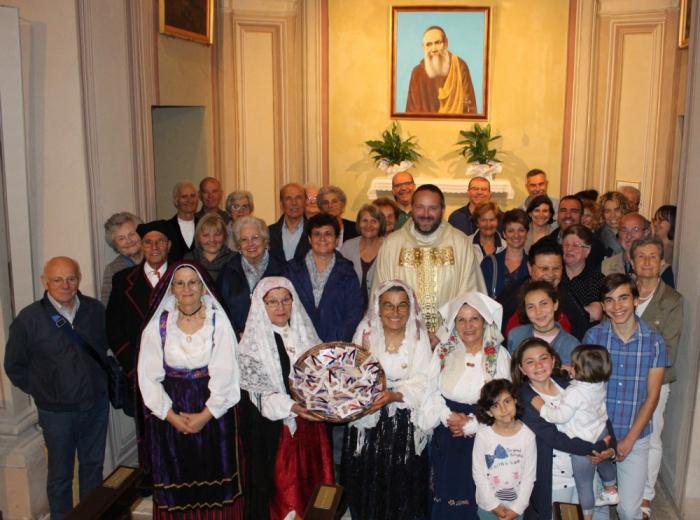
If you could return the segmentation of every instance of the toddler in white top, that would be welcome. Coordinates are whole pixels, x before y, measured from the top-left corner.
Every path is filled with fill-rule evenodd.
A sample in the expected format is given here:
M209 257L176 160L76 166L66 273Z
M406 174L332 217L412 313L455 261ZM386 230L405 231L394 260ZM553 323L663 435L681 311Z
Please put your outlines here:
M606 407L606 383L611 373L611 363L609 353L604 347L597 345L579 345L572 352L572 366L575 373L575 379L558 397L546 404L539 395L533 399L532 404L546 421L557 425L559 430L573 438L577 437L592 443L605 438L609 433L606 426L608 418ZM580 503L586 520L591 520L594 505L613 505L619 502L616 485L616 472L614 464L609 460L602 461L597 468L604 485L604 491L596 501L593 490L593 481L596 469L587 456L571 455L573 472Z
M477 419L481 423L477 431L473 449L472 468L473 479L476 485L476 501L479 508L479 517L512 520L521 517L528 505L536 476L537 449L535 436L529 428L517 419L515 389L512 383L505 379L495 379L483 385L477 407Z

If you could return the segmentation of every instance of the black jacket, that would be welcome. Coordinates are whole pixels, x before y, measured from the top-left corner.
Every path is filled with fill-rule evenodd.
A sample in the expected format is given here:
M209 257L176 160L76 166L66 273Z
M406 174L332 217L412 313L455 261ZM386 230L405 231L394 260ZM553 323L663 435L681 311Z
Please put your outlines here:
M225 305L234 330L239 338L244 329L251 303L250 297L254 288L250 288L242 266L242 256L237 252L223 268L217 281L217 288L223 304ZM286 270L286 263L283 258L270 254L268 265L262 277L277 276L285 276Z
M5 371L14 385L33 397L40 409L55 411L73 411L90 409L98 402L107 397L107 384L106 373L82 346L69 339L63 331L57 327L50 316L58 313L45 294L43 298L24 308L10 325L4 363ZM106 360L107 340L105 330L105 309L99 301L78 293L79 305L73 324L75 330Z
M149 309L150 299L153 293L153 289L144 272L144 260L136 266L120 271L113 276L112 290L106 312L106 324L109 346L128 377L134 379L136 375L136 369L141 333L145 324L144 320Z
M184 258L185 254L192 251L194 249L196 241L196 235L193 239L191 246L188 246L181 232L178 220L177 213L172 218L167 221L171 227L171 231L170 235L171 239L171 248L168 255L168 262L173 262ZM195 214L194 223L195 229L199 219Z
M277 256L278 258L285 259L282 235L282 231L284 223L284 214L278 221L268 226L269 232L269 249L271 254ZM306 229L307 221L304 217L302 224L303 227L301 236L297 245L293 258L303 257L310 250L310 244L308 239Z

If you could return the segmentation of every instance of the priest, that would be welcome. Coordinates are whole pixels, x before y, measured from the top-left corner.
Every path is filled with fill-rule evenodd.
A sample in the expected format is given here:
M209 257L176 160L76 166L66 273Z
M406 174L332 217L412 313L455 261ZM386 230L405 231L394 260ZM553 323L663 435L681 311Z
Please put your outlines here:
M426 326L432 337L439 324L438 308L456 296L472 291L486 292L484 281L470 241L462 232L443 221L445 198L439 187L426 183L417 188L413 195L411 219L399 230L388 236L377 257L373 288L388 280L399 279L411 286L417 294Z

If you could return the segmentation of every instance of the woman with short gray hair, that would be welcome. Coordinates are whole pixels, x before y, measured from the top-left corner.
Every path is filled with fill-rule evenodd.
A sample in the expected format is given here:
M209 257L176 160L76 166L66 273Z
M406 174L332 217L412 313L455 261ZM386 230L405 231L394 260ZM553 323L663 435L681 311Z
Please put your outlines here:
M243 331L250 307L250 296L258 283L263 277L272 276L284 276L286 272L286 263L284 259L271 255L268 248L269 242L269 233L267 225L262 219L251 216L245 216L235 220L232 224L233 241L237 251L223 268L218 281L219 292L224 303L228 309L234 329L239 337Z
M227 224L228 240L227 245L233 252L238 251L234 238L233 225L235 221L241 218L249 216L254 212L254 200L251 192L243 190L230 192L226 199L225 206L226 212L231 216L231 221Z
M360 236L356 229L356 223L341 217L345 209L347 198L343 190L336 186L331 185L322 187L319 191L317 197L317 203L322 212L330 215L337 219L340 229L337 247L339 250L344 241Z
M107 304L111 292L113 275L122 270L140 263L143 259L140 237L136 231L137 226L143 222L139 217L129 212L118 212L109 217L104 224L105 234L105 242L119 255L105 267L101 288L100 297L103 304Z

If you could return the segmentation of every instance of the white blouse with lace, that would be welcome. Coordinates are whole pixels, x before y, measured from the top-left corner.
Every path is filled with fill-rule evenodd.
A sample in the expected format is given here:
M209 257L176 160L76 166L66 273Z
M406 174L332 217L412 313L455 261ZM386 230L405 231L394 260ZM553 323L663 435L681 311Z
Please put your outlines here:
M433 387L422 406L420 424L423 429L428 430L435 428L440 422L447 428L447 419L452 412L446 404L445 398L461 403L474 404L478 401L482 387L487 381L483 365L483 350L471 355L462 348L458 347L446 357L443 370L441 370L440 348L436 348L433 354L430 371ZM501 378L510 380L510 355L506 349L499 345L496 363L496 370L493 379ZM477 428L476 420L472 419L465 424L464 431L465 435L471 435L475 433Z
M188 370L207 367L210 379L208 384L210 395L206 402L206 406L215 418L219 418L240 400L239 372L234 351L236 341L230 328L217 325L228 318L223 312L215 310L207 303L205 320L202 327L192 334L185 333L177 325L178 311L171 311L168 316L165 346L161 346L160 319L152 319L143 332L137 369L139 386L145 406L157 417L164 420L172 406L172 401L163 388L162 382L165 377L164 359L169 367ZM216 313L217 327L211 319Z

